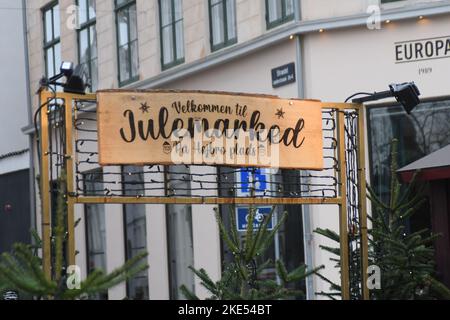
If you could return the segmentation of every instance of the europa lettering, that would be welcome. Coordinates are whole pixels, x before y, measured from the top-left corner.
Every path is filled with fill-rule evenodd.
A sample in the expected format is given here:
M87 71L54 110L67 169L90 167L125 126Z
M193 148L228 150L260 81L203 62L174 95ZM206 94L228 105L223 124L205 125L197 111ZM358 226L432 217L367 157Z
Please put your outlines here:
M164 106L159 109L158 115L155 119L151 118L146 120L137 119L134 112L129 108L122 113L127 125L119 129L120 136L124 142L131 143L139 139L146 141L150 139L156 140L161 139L169 139L173 133L184 132L193 138L195 134L207 132L211 128L215 132L220 132L223 137L232 138L239 134L240 130L251 133L254 132L254 137L258 141L273 144L282 144L286 146L292 146L295 148L299 148L303 145L305 138L302 133L305 127L305 122L303 118L299 118L294 127L286 127L283 132L278 124L274 124L270 125L260 122L261 111L254 111L249 116L249 120L234 119L234 120L220 118L211 123L205 118L193 117L181 118L177 117L169 124L169 110ZM222 110L220 107L216 110L228 113L228 108L224 107ZM230 137L225 134L229 132L234 132Z
M446 58L450 57L450 37L443 37L439 38L416 40L403 42L399 42L395 44L395 55L396 63L412 62L417 61L432 59Z

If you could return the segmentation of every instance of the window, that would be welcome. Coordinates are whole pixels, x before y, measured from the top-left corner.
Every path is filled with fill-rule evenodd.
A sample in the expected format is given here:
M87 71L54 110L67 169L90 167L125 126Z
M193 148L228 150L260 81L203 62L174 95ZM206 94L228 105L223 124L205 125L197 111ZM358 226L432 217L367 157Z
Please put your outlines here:
M390 144L393 138L398 139L398 163L400 168L416 160L449 144L450 140L450 99L444 100L423 102L408 116L398 104L380 107L372 107L368 109L369 156L370 160L371 184L376 193L386 200L389 195L390 163ZM429 206L423 205L411 219L407 227L411 232L430 226Z
M125 246L127 261L140 253L147 250L146 219L145 204L125 204L124 208ZM142 194L145 189L144 182L144 176L142 167L130 166L124 166L122 180L125 186L124 196L137 196ZM148 271L144 270L127 281L127 295L129 299L138 300L149 300Z
M272 261L262 269L260 280L269 280L279 281L276 276L275 261L280 259L285 263L286 267L289 272L297 268L305 262L305 255L303 239L303 227L302 210L301 205L286 205L282 206L275 206L272 223L269 223L269 228L273 228L282 216L283 212L287 211L288 215L287 219L274 236L273 242L269 244L267 249L261 257L257 259L256 263L258 267L268 260ZM246 181L260 181L254 185L255 191L257 196L262 196L265 194L277 194L277 190L281 185L285 191L291 192L300 192L300 172L293 170L285 170L281 171L281 175L274 175L270 169L256 169L254 172L255 176L249 179L254 169L245 168L238 170L225 167L221 167L220 171L222 190L220 190L221 196L229 196L229 192L226 188L234 189L237 196L251 196L251 189ZM245 242L246 219L249 209L249 205L227 205L225 204L220 206L221 214L225 226L229 231L233 226L236 228L242 242ZM223 269L228 264L233 261L233 254L229 249L225 242L222 242L222 259ZM272 210L272 206L262 205L255 206L259 213L267 214ZM290 288L298 290L306 290L305 281L290 284ZM234 216L235 222L230 221L230 214Z
M266 24L268 29L275 27L293 19L294 17L294 0L266 0Z
M170 287L170 299L183 299L185 298L179 290L180 286L184 284L189 290L194 291L194 275L188 266L194 266L193 247L192 220L192 215L191 206L187 205L181 205L171 204L167 205L166 218L167 222L168 242L169 275ZM174 193L179 192L189 192L191 186L189 180L185 178L185 174L189 174L189 167L181 166L170 166L167 175L169 177L168 184L168 190L172 190Z
M60 8L58 2L54 2L43 9L44 31L44 43L45 71L46 77L49 78L59 73L59 70L61 63L60 30Z
M86 242L87 264L87 272L90 273L96 269L100 269L106 272L106 234L105 211L104 205L100 204L85 204L85 211ZM100 196L104 195L103 180L103 174L101 170L96 170L84 174L84 189L88 194ZM93 299L107 299L107 293L95 295Z
M182 0L159 0L160 27L161 47L161 58L162 68L165 69L184 62L184 46L183 23L182 4Z
M122 86L135 81L139 79L138 71L139 67L138 54L137 27L137 21L136 2L129 0L116 0L116 14L117 32L118 54L119 78L119 85Z
M92 92L96 91L98 84L98 69L96 25L95 0L78 0L77 3L79 7L79 12L78 10L80 28L78 32L78 53L79 63L85 66L85 69L89 77L91 86L90 88Z
M236 0L209 0L210 22L210 34L211 50L214 51L232 44L236 43L237 39L236 30Z

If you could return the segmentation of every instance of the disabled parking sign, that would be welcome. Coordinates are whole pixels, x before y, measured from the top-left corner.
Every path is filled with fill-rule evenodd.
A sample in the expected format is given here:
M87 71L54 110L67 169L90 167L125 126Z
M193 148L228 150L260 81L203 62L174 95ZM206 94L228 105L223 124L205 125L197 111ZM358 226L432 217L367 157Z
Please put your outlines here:
M246 231L248 223L249 215L249 207L237 207L236 210L237 219L236 217L238 231ZM253 227L255 231L261 226L263 222L265 217L267 217L270 213L273 207L257 207L253 222ZM267 226L267 230L273 230L273 215L272 218L269 222Z

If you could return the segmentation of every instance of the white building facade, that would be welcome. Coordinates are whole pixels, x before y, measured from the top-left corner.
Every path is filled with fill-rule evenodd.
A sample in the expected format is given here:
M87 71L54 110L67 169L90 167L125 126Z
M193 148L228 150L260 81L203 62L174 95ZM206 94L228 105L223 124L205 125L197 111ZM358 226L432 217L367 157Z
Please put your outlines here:
M34 207L33 201L29 195L34 193L30 189L30 177L30 155L29 148L30 140L20 130L30 122L29 96L26 59L25 14L22 1L6 0L0 0L0 36L5 42L0 49L0 95L2 99L2 120L0 126L0 241L0 252L9 251L15 242L29 242L31 237L29 230L33 225L34 213L30 208Z
M61 0L57 1L37 0L27 4L27 31L31 93L36 91L40 77L57 74L61 60L84 63L89 71L94 89L124 88L129 89L189 89L271 94L286 98L319 99L323 101L342 101L353 93L387 89L388 84L415 80L422 93L424 103L418 107L415 121L406 119L402 109L393 103L372 106L366 110L366 158L369 168L367 177L378 190L385 193L388 144L392 137L403 138L402 159L405 164L450 142L443 119L450 119L450 90L447 83L450 66L450 1L306 0L115 0ZM150 268L145 274L109 290L107 298L163 299L182 298L178 289L181 284L187 285L201 297L207 297L207 293L188 269L189 265L207 270L213 279L218 279L227 254L221 243L212 205L177 206L173 205L76 205L76 218L82 218L76 232L77 262L84 276L95 266L110 271L120 265L138 249L147 249ZM303 262L311 266L326 265L324 275L338 282L339 274L319 245L334 245L312 231L317 227L338 231L338 210L324 205L286 208L290 212L288 222L271 248L274 257L281 257L293 266ZM272 86L271 70L290 63L295 65L296 81L280 87ZM328 290L329 284L313 276L304 286L310 299L320 298L314 293ZM95 172L87 172L92 181L101 180L101 169ZM121 170L126 173L140 171L135 167L126 167ZM411 228L426 224L425 220L411 222ZM427 117L423 112L431 108L434 115ZM78 23L73 6L79 5ZM37 97L32 95L33 107L37 107ZM37 208L37 225L39 230L40 212ZM191 173L199 169L191 166ZM31 125L28 133L33 134Z

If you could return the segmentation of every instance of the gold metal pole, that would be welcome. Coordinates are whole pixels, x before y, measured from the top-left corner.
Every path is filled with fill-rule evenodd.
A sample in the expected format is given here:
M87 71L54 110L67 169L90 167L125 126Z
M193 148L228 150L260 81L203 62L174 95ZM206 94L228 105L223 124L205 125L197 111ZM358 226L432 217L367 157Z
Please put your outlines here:
M341 281L341 294L342 300L350 300L349 275L349 256L348 237L347 214L347 192L346 188L347 178L346 172L345 141L345 118L344 111L338 110L338 136L339 150L338 148L339 156L339 170L340 192L341 201L339 213L339 224L340 246Z
M75 233L74 210L74 206L75 202L73 196L74 187L73 148L73 141L72 137L73 131L73 116L72 107L73 99L71 95L64 95L65 101L65 136L66 152L65 156L66 172L67 196L67 222L68 240L67 245L68 265L75 265Z
M365 136L364 132L365 128L364 113L363 105L360 105L358 109L358 180L359 186L358 191L359 195L358 208L360 220L361 244L361 257L362 291L363 300L369 300L369 290L367 286L367 282L368 276L367 272L368 268L368 246L367 213L366 180L365 153Z
M211 197L137 197L115 196L106 197L98 196L80 196L74 199L75 203L106 204L246 204L269 205L294 204L320 204L327 205L334 204L334 205L343 203L340 197L334 198L253 198L247 197L233 198Z
M43 270L46 277L50 280L51 278L51 221L50 216L51 210L50 195L49 166L49 158L51 155L49 151L48 115L47 110L49 110L48 105L41 110L40 136L41 152L41 172L40 176L41 182L41 198L42 216L41 220L42 230L42 241L43 245L42 249L43 261ZM51 96L48 91L41 91L40 98L41 103L46 103Z

